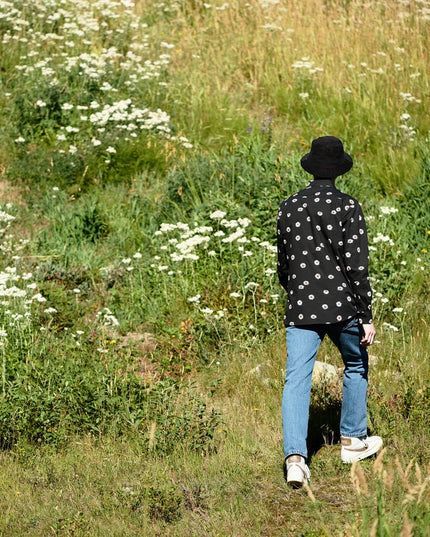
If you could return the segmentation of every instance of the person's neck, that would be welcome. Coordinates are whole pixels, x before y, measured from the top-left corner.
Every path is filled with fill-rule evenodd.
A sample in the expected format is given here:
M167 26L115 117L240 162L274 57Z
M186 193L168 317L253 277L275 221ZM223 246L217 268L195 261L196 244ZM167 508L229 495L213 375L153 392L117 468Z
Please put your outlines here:
M336 177L332 178L328 177L317 177L315 175L313 181L328 184L332 184L334 187L335 183Z

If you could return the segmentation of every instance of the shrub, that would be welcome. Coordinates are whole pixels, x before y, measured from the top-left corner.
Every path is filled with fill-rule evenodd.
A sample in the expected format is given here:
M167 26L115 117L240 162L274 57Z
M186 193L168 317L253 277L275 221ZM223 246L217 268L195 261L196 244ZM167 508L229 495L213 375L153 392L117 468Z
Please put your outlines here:
M21 154L21 157L10 164L7 171L8 178L12 181L21 181L33 187L37 185L43 187L50 185L65 188L80 182L85 169L85 161L80 154L61 153L55 150L51 150L42 147L36 150Z
M247 138L238 142L232 149L226 148L218 154L201 154L170 172L167 176L166 190L162 210L165 216L180 218L194 218L210 210L232 208L238 209L239 216L250 216L256 228L273 233L276 212L282 199L306 183L302 173L298 169L297 158L293 161L282 158L276 147L272 145L267 135L249 134Z
M157 382L146 381L135 374L124 359L113 357L107 360L97 360L92 357L89 350L69 347L66 357L60 358L56 355L43 355L33 359L26 364L20 352L10 353L5 363L6 374L3 387L3 395L0 399L0 443L5 448L20 442L62 444L73 435L89 433L95 435L111 434L115 436L133 434L140 437L143 449L168 453L180 445L192 450L201 451L215 449L214 433L221 420L220 414L212 409L208 409L205 400L189 385L168 378ZM151 432L151 423L156 423L154 432L156 440Z

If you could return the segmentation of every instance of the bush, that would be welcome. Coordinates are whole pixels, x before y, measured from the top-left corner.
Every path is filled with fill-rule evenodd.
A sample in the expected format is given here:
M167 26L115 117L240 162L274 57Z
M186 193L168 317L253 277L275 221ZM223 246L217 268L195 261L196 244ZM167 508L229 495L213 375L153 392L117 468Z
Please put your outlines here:
M288 195L301 188L306 184L306 180L298 168L298 160L283 160L275 146L271 144L267 134L256 135L250 134L248 138L239 142L231 149L225 149L216 155L207 153L199 155L170 172L167 176L167 185L161 213L171 218L192 218L210 210L231 208L238 209L239 216L250 216L256 227L262 229L266 234L269 229L273 235L276 213L282 200Z
M60 359L56 356L42 356L26 364L19 355L8 359L3 395L0 399L0 442L4 449L23 442L60 445L76 434L111 435L118 436L130 434L139 436L143 449L165 453L172 451L179 445L192 450L203 451L214 449L214 432L220 421L220 413L208 408L204 399L196 393L192 386L170 379L161 380L157 382L145 381L130 370L130 365L121 359L97 360L89 356L89 350L69 349L69 358Z
M21 158L19 158L10 164L7 171L7 176L12 182L21 181L29 185L34 188L37 185L43 188L49 185L64 188L69 187L77 183L81 184L81 179L85 169L85 162L80 154L61 153L55 150L51 150L44 148L39 149L21 154Z

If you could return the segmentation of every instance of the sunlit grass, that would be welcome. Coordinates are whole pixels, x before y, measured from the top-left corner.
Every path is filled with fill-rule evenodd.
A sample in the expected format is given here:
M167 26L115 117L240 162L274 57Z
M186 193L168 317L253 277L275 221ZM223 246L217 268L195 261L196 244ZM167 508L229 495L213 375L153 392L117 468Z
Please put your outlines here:
M191 131L195 139L207 143L230 143L235 135L244 135L247 120L259 126L266 117L273 116L274 139L288 151L300 148L300 138L307 141L319 134L335 134L344 139L357 159L357 166L392 191L401 186L413 170L415 157L413 147L426 136L430 126L425 109L425 96L428 90L428 42L427 5L421 2L402 3L393 1L376 3L349 2L344 6L314 1L302 2L230 2L227 8L216 2L205 8L191 2L169 6L164 15L160 12L154 28L165 33L175 45L169 75L169 95L178 115ZM144 15L151 3L140 0L137 4L138 12ZM400 120L404 113L410 114L410 120Z
M6 535L211 535L216 536L363 535L424 537L428 527L428 435L430 403L428 272L430 248L428 119L429 9L428 1L342 2L275 0L216 2L151 2L65 1L61 14L54 0L28 4L1 2L1 115L0 356L2 367L0 409L2 460L0 533ZM325 340L317 358L339 368L334 382L315 385L311 404L311 490L288 491L283 478L280 404L285 365L284 295L276 280L275 219L280 201L309 182L298 161L318 134L339 135L354 158L354 168L336 184L362 203L368 226L377 341L370 350L369 428L384 438L385 456L352 469L341 464L337 442L342 363L335 347Z
M421 439L406 435L407 424L398 416L395 436L385 435L386 451L376 462L367 461L353 468L340 464L339 446L323 446L311 459L312 484L311 493L288 491L283 483L279 410L284 360L283 335L280 331L267 345L251 344L241 350L228 349L200 377L203 385L217 379L214 392L215 404L222 409L226 421L217 432L219 447L217 454L204 456L192 454L178 446L172 456L142 455L139 443L129 439L112 441L106 438L101 442L88 437L71 439L69 447L59 452L43 446L37 453L24 445L13 453L2 455L1 493L14 498L2 519L3 531L10 535L25 532L29 535L39 535L54 528L60 533L74 530L75 535L140 535L143 530L150 536L162 530L165 535L180 536L185 531L191 535L200 535L203 528L208 535L260 535L263 530L272 535L283 535L286 530L304 534L323 528L327 535L368 535L376 522L389 528L387 535L399 535L406 516L416 529L417 535L425 535L428 498L427 461L417 460L417 448L422 449ZM373 371L370 384L375 385L382 377ZM266 365L258 374L255 369L263 358ZM384 344L379 350L383 357L389 350L389 346ZM337 358L330 354L323 359L337 363ZM320 350L330 353L332 349L326 346Z

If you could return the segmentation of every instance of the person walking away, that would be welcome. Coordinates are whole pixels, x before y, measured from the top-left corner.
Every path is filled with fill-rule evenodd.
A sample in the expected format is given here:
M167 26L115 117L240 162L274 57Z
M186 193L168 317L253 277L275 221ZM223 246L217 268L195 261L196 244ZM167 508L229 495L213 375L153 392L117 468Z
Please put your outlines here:
M335 187L335 179L350 170L353 164L352 158L345 152L341 140L332 136L325 136L313 140L310 151L301 160L301 165L313 178L306 188L289 197L280 204L277 223L278 269L279 281L287 293L287 305L284 318L287 349L286 375L282 401L283 440L287 483L295 489L311 479L307 461L307 440L312 373L318 349L326 334L339 349L344 365L342 401L340 423L341 445L341 460L345 463L359 461L376 453L384 444L379 436L367 436L367 406L368 356L366 347L373 343L376 334L372 318L372 293L368 276L368 246L365 220L359 202Z

